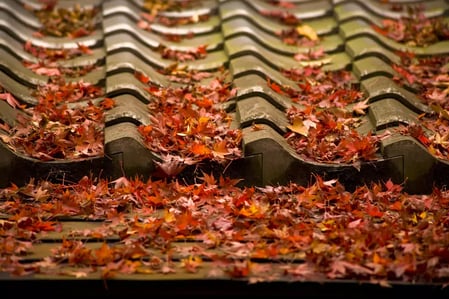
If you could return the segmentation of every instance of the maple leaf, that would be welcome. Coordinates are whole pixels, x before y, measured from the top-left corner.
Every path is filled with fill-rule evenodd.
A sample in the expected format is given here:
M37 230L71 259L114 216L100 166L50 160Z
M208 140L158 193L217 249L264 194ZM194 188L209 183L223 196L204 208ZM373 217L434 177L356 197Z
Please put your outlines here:
M116 189L125 187L129 187L131 184L131 182L126 177L122 176L110 182L114 184L114 188Z
M95 263L98 265L106 265L111 262L115 259L113 247L112 249L108 244L104 243L103 243L101 247L93 251L93 253L95 257Z
M318 40L318 36L314 29L308 25L304 24L303 24L296 27L296 31L301 35L305 36L311 40L314 41Z
M103 109L108 110L112 108L116 105L116 102L111 98L107 97L105 98L101 101L100 105Z
M267 80L267 85L273 90L277 93L280 94L284 94L284 93L281 86L279 85L275 82L271 82L271 81L268 77Z
M361 115L365 115L366 114L365 110L370 106L366 103L368 103L369 99L365 99L367 100L357 102L356 104L352 106L352 111L356 113Z
M48 190L44 189L40 186L35 190L33 192L33 197L38 201L43 201L47 200L50 196L50 194L48 194Z
M203 177L200 177L200 179L202 179L207 186L216 186L217 182L217 181L211 172L211 174L204 173L203 171Z
M230 154L230 153L227 147L227 143L226 140L220 140L219 142L215 142L213 146L213 150L212 152L215 157L223 158L228 155Z
M174 155L169 154L162 157L162 161L154 161L154 162L158 167L160 171L155 173L156 176L160 176L164 177L169 176L174 176L182 172L188 164L184 162L188 161L178 156L174 156Z

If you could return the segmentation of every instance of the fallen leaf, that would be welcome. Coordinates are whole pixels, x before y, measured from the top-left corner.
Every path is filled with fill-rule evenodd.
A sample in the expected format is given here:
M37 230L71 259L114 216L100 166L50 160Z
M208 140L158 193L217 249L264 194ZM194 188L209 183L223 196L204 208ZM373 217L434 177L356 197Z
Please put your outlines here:
M305 36L311 40L314 41L318 40L318 36L314 29L310 26L305 24L303 24L296 27L296 31L301 35Z

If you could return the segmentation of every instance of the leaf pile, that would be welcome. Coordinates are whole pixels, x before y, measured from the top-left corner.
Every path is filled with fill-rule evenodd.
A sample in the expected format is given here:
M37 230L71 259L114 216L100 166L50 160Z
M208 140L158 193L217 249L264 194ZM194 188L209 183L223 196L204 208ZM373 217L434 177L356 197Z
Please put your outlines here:
M40 160L47 161L62 159L73 160L102 156L104 136L104 110L112 108L114 104L112 98L100 99L104 96L102 88L82 80L74 81L67 81L66 77L77 77L86 74L95 68L95 64L78 67L64 67L60 65L60 61L91 54L92 50L80 43L76 49L49 49L33 45L29 40L23 44L24 50L37 58L38 62L22 61L25 66L38 74L48 76L47 83L37 86L32 92L37 104L33 106L22 105L7 90L2 90L0 98L7 101L14 108L20 108L22 113L18 113L15 125L2 124L2 129L7 134L1 134L0 139L14 151ZM43 8L34 12L42 19L42 32L59 37L64 36L75 30L77 35L88 27L77 28L77 26L89 26L94 16L94 10L85 10L76 5L73 10L55 9L56 1L51 1ZM69 23L72 19L78 23Z
M163 12L169 11L177 11L198 6L198 1L186 0L188 1L147 1L143 3L143 7L146 12L140 13L140 18L137 22L137 27L143 30L151 32L155 31L168 41L175 42L180 42L186 38L192 38L194 35L193 31L186 34L171 34L163 32L158 32L153 28L152 24L160 24L169 27L175 27L207 21L209 18L209 14L198 15L194 15L190 17L176 17L163 15ZM171 49L166 46L161 44L156 50L160 53L162 58L170 59L178 61L186 61L199 59L205 57L207 53L206 46L200 46L195 49L186 51Z
M65 76L71 78L85 75L93 70L97 67L95 64L90 64L74 67L68 67L61 65L60 61L67 60L86 55L90 55L93 53L90 48L82 44L78 44L78 48L62 49L51 49L43 47L35 46L28 40L24 45L25 51L36 57L39 61L33 62L24 60L23 65L37 74L48 76Z
M94 31L96 26L95 21L99 11L99 7L88 8L82 7L78 4L76 4L70 8L63 8L57 7L58 0L49 1L49 3L38 9L33 10L33 12L43 26L34 34L40 37L45 36L62 37L77 38L89 35Z
M367 100L363 100L364 96L362 92L353 86L354 79L351 73L345 70L331 71L323 71L322 66L304 66L306 67L282 70L283 75L298 84L299 90L294 89L290 86L281 86L267 79L268 86L278 93L289 97L296 104L287 109L286 114L289 123L288 128L289 132L285 134L285 138L292 147L304 160L328 163L349 163L357 166L363 161L371 161L379 158L378 152L379 142L389 134L377 135L371 134L361 135L356 129L362 122L360 116L365 114L365 111L368 107Z
M386 135L373 135L370 133L363 135L359 134L356 129L361 123L360 118L354 117L352 112L348 112L344 110L334 110L328 109L320 110L311 105L302 109L292 106L287 112L287 116L290 123L288 127L291 131L284 136L288 142L304 160L315 161L327 163L348 163L356 165L363 161L371 161L379 159L378 151L379 143Z
M201 1L189 0L185 0L181 1L144 1L142 8L147 12L140 13L140 18L137 22L137 27L150 32L154 31L153 24L160 24L169 27L175 27L207 21L209 18L209 14L195 15L189 17L177 16L170 16L164 15L164 12L168 12L179 11L187 9L197 8L201 6ZM162 58L169 59L180 62L190 61L205 58L207 55L207 45L201 45L194 49L183 50L173 49L162 44L160 44L156 50L160 53ZM180 42L186 38L192 38L194 35L193 31L186 34L171 34L162 32L158 32L162 37L169 41L176 42Z
M67 83L62 80L56 80L36 89L38 105L23 109L27 113L17 115L16 123L12 128L5 123L4 128L9 134L1 134L0 138L13 150L37 159L46 161L58 159L77 159L103 155L104 123L103 114L109 99L102 100L99 105L95 105L91 99L102 94L101 89L85 82ZM67 103L73 101L87 101L76 107L68 107Z
M449 282L449 195L446 190L436 189L429 195L408 195L402 191L402 186L388 181L360 187L349 193L337 180L323 181L319 176L308 186L290 185L240 188L235 185L237 181L204 174L203 181L188 186L175 181L171 182L120 178L111 182L103 180L94 181L86 177L75 183L65 184L32 181L23 187L13 186L0 190L2 220L0 222L0 270L16 275L41 274L61 274L81 277L99 270L105 278L120 274L143 273L196 273L208 263L206 276L244 278L254 282L275 280L355 279L386 284L396 281L409 282ZM44 260L23 262L38 244L41 234L63 231L62 244L56 245ZM74 216L107 220L96 229L64 231L64 224L58 217ZM85 240L104 240L103 246L92 248Z
M300 90L294 93L289 91L289 95L293 102L303 105L315 105L320 108L343 108L351 104L362 100L365 95L352 84L356 81L351 72L345 70L329 71L324 71L321 66L307 66L300 68L293 68L280 71L285 77L297 84Z
M168 27L175 27L208 21L211 15L207 14L203 14L188 16L171 16L165 15L161 12L172 11L179 11L183 9L193 8L199 5L198 1L146 1L143 5L145 12L140 13L140 18L137 23L138 28L151 32L157 32L161 34L166 40L174 42L180 42L186 38L192 38L194 35L193 31L186 34L171 34L159 32L154 28L153 24L159 24Z
M242 135L240 130L231 128L232 117L220 106L236 95L236 90L232 88L230 83L225 82L223 78L219 77L213 78L208 85L192 82L182 87L157 87L147 78L139 74L135 74L139 79L148 85L147 90L151 96L151 102L148 107L152 124L146 125L141 125L138 129L142 136L147 147L152 151L162 156L162 162L158 164L165 175L176 175L188 165L195 164L205 160L214 161L221 163L237 158L241 156L240 146Z
M371 25L377 32L407 46L418 47L423 47L445 40L449 40L449 23L445 20L443 16L439 17L428 18L425 14L425 10L424 5L406 5L407 16L400 17L398 20L392 19L382 19L382 27L375 25ZM396 11L398 8L396 5Z
M287 10L293 8L297 5L293 2L279 1L266 1L275 8L268 10L260 11L261 15L265 16L271 19L273 18L282 24L290 26L275 33L282 41L284 43L288 45L293 45L303 47L312 47L316 45L321 41L314 29L307 24L303 24L302 20Z
M398 54L401 59L401 63L392 65L393 69L399 74L397 76L393 77L394 81L400 85L406 87L410 87L420 96L424 103L430 106L435 105L439 106L444 109L449 109L449 56L445 55L435 55L427 57L417 57L415 54L406 52L398 52Z
M412 53L400 52L401 64L394 64L393 69L399 74L392 79L400 85L413 90L425 104L427 104L436 113L419 115L419 123L399 127L398 132L404 135L408 135L415 138L428 149L431 154L437 157L445 160L449 159L449 70L448 65L449 61L449 57L444 55L428 57L417 57Z

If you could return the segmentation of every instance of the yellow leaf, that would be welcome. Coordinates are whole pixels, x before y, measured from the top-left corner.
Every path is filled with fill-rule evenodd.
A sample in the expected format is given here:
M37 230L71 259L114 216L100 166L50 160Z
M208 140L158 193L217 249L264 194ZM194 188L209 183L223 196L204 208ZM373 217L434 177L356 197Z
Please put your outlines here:
M290 130L294 132L302 135L306 137L308 136L308 131L309 129L300 118L295 118L292 124L287 126Z
M305 25L300 25L296 27L296 32L297 30L298 34L302 35L308 38L313 41L314 41L318 40L318 36L314 29L308 25L303 24Z
M164 213L164 218L165 222L169 223L174 221L176 220L176 216L172 213L167 210L165 210Z

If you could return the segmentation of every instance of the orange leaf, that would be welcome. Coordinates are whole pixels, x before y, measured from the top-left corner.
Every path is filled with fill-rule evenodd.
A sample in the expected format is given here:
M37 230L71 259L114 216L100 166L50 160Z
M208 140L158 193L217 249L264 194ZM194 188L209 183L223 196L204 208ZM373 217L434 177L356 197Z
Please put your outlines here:
M102 246L94 251L94 254L96 258L96 263L99 265L105 265L110 262L113 261L114 258L113 249L109 247L110 246L105 243L103 243Z
M200 143L194 143L191 147L190 152L196 155L202 156L206 156L211 154L211 150L205 145Z
M89 55L93 54L93 52L88 46L78 43L77 43L79 50L83 53Z
M137 79L141 82L145 84L147 84L150 80L150 78L149 77L145 75L141 72L136 71L135 74L134 74Z
M389 209L397 211L400 211L402 208L402 203L399 201L395 201L394 203L389 206Z
M382 217L384 213L382 211L381 212L377 206L374 206L368 203L366 210L369 216L370 215L372 217Z
M100 103L102 104L100 104L102 108L107 110L113 108L115 105L116 104L114 100L110 98L106 98Z
M227 144L225 140L221 140L221 141L215 143L213 147L213 151L219 155L225 155L229 153L228 149L227 148Z
M186 229L190 226L194 226L198 224L198 221L196 220L192 217L192 213L190 211L186 211L186 212L182 214L177 217L176 227L181 231L185 230Z
M282 90L281 86L274 82L270 82L272 81L269 79L267 79L267 83L269 87L277 93L280 94L284 94L283 90Z
M205 97L203 99L195 101L195 104L199 107L204 108L208 108L212 107L213 103L213 101Z
M198 46L196 50L197 52L198 53L203 55L207 54L207 45L202 45Z

